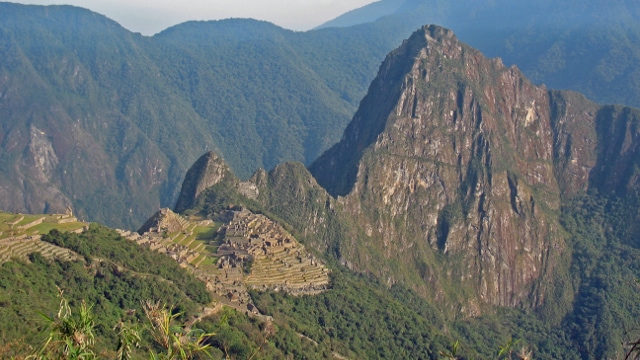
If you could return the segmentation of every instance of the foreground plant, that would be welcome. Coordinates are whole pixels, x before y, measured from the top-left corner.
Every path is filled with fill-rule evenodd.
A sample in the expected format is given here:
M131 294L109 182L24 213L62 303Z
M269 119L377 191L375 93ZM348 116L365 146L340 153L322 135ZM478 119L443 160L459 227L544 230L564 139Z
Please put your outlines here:
M204 341L215 334L190 329L178 323L177 318L183 314L172 312L173 308L159 302L145 301L141 304L149 323L146 327L137 323L121 321L113 330L117 332L118 338L118 347L115 358L119 360L127 360L133 358L135 348L140 348L142 330L148 330L153 339L163 351L159 352L149 349L149 359L184 360L192 359L197 355L211 356L208 350L211 346ZM58 313L51 317L41 313L48 325L48 335L42 346L23 359L30 360L45 360L54 359L77 360L91 360L100 358L94 351L95 337L95 320L91 311L92 307L82 301L78 313L75 314L64 296L63 290L58 288L60 301Z
M62 290L58 287L60 302L58 312L55 317L50 317L44 314L41 315L49 325L49 331L48 338L39 350L34 354L27 357L27 359L81 359L86 360L98 358L92 349L95 341L94 330L95 325L94 318L91 312L91 307L82 301L79 312L75 317L64 295Z
M140 330L138 324L134 324L130 322L121 322L114 328L117 332L119 342L116 356L116 360L128 360L132 358L134 349L140 346L141 339L140 334Z
M156 353L152 350L150 354L151 359L179 359L184 360L191 359L197 354L205 355L211 357L208 351L210 345L205 343L206 339L215 334L189 329L175 324L176 320L182 313L173 314L172 309L159 302L146 301L142 303L145 315L150 323L150 331L154 341L164 349L167 353Z

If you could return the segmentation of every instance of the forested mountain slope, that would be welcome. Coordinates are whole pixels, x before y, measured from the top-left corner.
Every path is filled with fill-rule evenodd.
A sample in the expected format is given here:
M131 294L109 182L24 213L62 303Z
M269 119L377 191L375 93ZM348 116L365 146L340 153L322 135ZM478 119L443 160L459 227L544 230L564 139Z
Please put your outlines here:
M136 227L161 204L172 204L187 166L204 150L213 149L220 151L238 173L245 177L259 167L269 168L284 160L311 161L338 139L372 73L366 66L352 66L366 59L374 67L381 50L375 45L364 45L356 52L350 46L356 39L343 39L334 43L332 31L321 34L294 33L267 23L245 20L184 24L150 38L131 33L109 19L82 9L64 6L38 7L4 3L1 7L2 56L0 94L2 165L0 181L1 207L7 210L35 212L61 211L71 204L82 217L124 227Z

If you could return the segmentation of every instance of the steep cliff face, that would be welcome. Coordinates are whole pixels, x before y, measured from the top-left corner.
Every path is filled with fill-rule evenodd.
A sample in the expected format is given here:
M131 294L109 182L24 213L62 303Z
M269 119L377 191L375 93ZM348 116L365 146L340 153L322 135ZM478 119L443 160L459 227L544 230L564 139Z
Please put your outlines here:
M175 212L181 212L194 206L200 194L206 189L217 184L227 176L235 178L227 164L214 152L210 151L199 158L188 171L186 175L177 201L175 207Z
M158 132L149 119L158 116L168 120L166 105L174 103L169 96L157 95L157 101L147 102L140 99L162 87L156 80L140 81L145 74L153 74L151 80L158 76L137 42L141 38L130 34L116 23L102 16L72 7L32 7L0 3L2 15L0 56L4 59L0 67L0 193L0 205L4 210L35 213L60 212L70 205L80 218L108 223L113 226L132 228L137 227L159 206L164 187L173 187L181 180L183 169L177 169L165 148L172 144L155 142L153 134ZM195 159L203 148L199 144L197 152L180 154L185 158ZM136 111L144 115L144 123L137 123Z
M339 200L365 232L364 242L355 246L346 255L361 269L375 272L389 281L410 281L419 290L440 297L448 295L441 283L462 284L475 294L467 311L474 312L474 302L512 306L531 302L535 305L544 298L536 283L553 267L564 247L556 215L560 205L559 187L554 175L553 157L554 153L548 91L533 85L515 68L506 68L498 59L490 60L457 40L451 31L432 26L422 28L388 57L362 105L379 104L372 117L362 108L346 132L342 142L315 163L310 169L324 187L335 190L325 174L349 178L346 186L333 193L345 196ZM348 152L355 142L358 146L351 161L336 161L331 154ZM386 261L379 263L369 249L378 249ZM375 133L362 136L364 127ZM404 69L404 73L387 69ZM379 108L389 109L380 114Z
M565 198L588 189L594 189L602 193L623 196L635 192L640 184L638 169L640 165L640 110L616 105L601 106L589 101L578 93L552 91L550 95L551 103L551 119L554 135L554 154L556 174L562 193Z
M136 216L159 206L158 191L167 180L170 161L138 130L129 126L129 122L113 114L89 115L76 117L66 109L53 106L45 97L24 105L33 107L29 117L13 124L0 137L3 141L2 166L5 171L4 176L0 177L0 190L1 206L12 211L32 213L63 213L67 206L72 206L80 218L96 220L129 214L129 221L116 222L119 226L128 227L137 221ZM104 140L89 132L87 122L113 123L118 129L114 137L122 149L122 162L114 161L115 155L103 149ZM0 104L0 114L6 114L11 107L16 112L16 106ZM105 196L112 193L117 195Z

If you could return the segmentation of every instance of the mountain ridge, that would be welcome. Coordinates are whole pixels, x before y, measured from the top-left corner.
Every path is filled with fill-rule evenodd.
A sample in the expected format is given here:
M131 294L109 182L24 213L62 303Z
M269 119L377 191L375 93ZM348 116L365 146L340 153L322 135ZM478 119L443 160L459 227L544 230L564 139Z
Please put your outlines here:
M543 102L547 90L535 88L514 68L505 68L499 60L489 60L457 40L451 31L433 26L426 26L413 35L383 63L379 76L370 89L371 103L387 103L388 112L356 116L339 144L319 158L311 167L311 171L325 187L332 182L322 181L323 174L348 174L353 184L340 200L348 212L365 231L367 247L381 250L385 258L403 263L404 271L383 270L390 279L415 272L414 266L405 262L425 263L422 278L445 278L431 258L438 252L457 258L456 263L469 263L469 269L458 269L457 276L470 275L469 283L478 295L477 301L513 306L523 301L537 304L544 294L531 295L542 274L557 264L563 245L559 245L558 252L543 262L536 254L548 251L550 244L541 239L548 237L561 244L559 225L544 209L557 210L560 206L557 186L552 178L553 168L545 163L551 161L551 130L537 118L544 116L544 103L537 109L534 103ZM354 162L357 172L353 178L353 161L347 161L347 167L331 155L345 153L344 147L356 140L371 142L360 150L362 157ZM397 57L410 62L400 74L388 72ZM542 139L535 140L521 132L532 125ZM365 137L361 132L364 127L381 131ZM382 264L370 266L361 264L367 268L386 269ZM389 88L376 84L388 84L395 80L395 87ZM540 187L541 196L534 196L534 187ZM446 267L454 265L445 260Z
M7 35L3 53L10 60L3 64L1 85L3 118L16 120L2 125L0 140L7 146L2 162L4 178L0 180L4 209L26 212L62 211L71 204L83 217L127 228L137 227L148 215L149 210L174 202L188 165L205 149L222 150L237 170L247 176L256 168L280 161L283 157L300 159L316 157L315 153L332 142L331 136L337 137L340 126L333 126L335 135L328 131L317 137L303 138L320 130L318 125L304 125L303 121L330 123L342 117L346 123L348 110L343 100L336 99L311 70L295 64L299 56L287 56L292 53L287 44L275 50L267 43L268 51L277 58L289 57L285 63L298 68L272 81L273 75L247 61L213 73L211 64L190 45L178 56L178 44L169 44L160 37L146 37L130 33L112 21L100 16L101 21L88 24L97 14L72 7L33 7L0 4L7 20L0 31ZM290 106L279 99L284 93L272 92L262 101L271 103L271 109L250 104L250 99L260 97L255 76L260 76L262 83L282 83L281 89L290 89L292 80L301 86L294 96L303 99ZM316 112L308 98L323 99L328 99L326 111ZM37 168L36 153L48 154L45 172ZM68 24L102 30L104 21L107 31L72 31L73 27L63 28ZM274 58L267 57L264 67L271 66L279 75L282 71ZM227 91L216 85L235 77L238 82ZM189 61L177 72L172 62L177 56ZM299 78L314 77L313 86L303 85ZM255 38L249 45L232 51L245 52L255 46ZM268 136L275 126L283 128L278 137ZM268 26L291 37L295 34L273 26ZM248 77L244 69L253 69L243 86L240 77ZM251 142L251 146L237 145L243 141ZM39 46L41 39L48 39L47 44ZM29 151L30 136L35 138ZM37 18L38 26L30 23ZM319 114L306 116L309 111ZM242 114L234 112L243 107Z
M508 67L461 42L450 29L425 25L387 57L362 106L335 149L356 149L352 158L330 149L311 169L341 174L343 195L332 196L300 161L280 164L268 172L260 169L245 181L235 176L222 157L209 150L189 169L178 202L193 223L162 208L146 225L151 231L149 239L126 231L120 234L161 251L180 245L170 255L199 268L221 267L230 288L217 287L220 296L251 312L255 310L247 295L232 292L236 280L229 276L247 270L237 263L244 249L266 256L254 265L272 275L285 268L295 273L299 285L313 292L326 289L326 273L315 259L324 257L332 269L330 289L314 296L292 297L281 292L251 292L258 311L273 317L278 330L231 313L232 327L214 327L224 315L202 322L217 333L213 340L219 358L270 352L271 356L346 357L436 357L456 352L465 357L492 357L503 344L523 343L521 354L534 353L537 358L612 358L626 353L628 339L638 338L631 328L640 316L635 280L640 275L637 221L640 217L637 168L640 110L612 105L599 105L574 92L557 91L534 85L515 66ZM37 279L47 278L47 267L56 279L81 280L83 289L101 304L113 289L128 289L117 282L106 284L104 280L143 280L145 267L171 277L180 273L146 263L140 269L136 257L145 257L157 265L168 258L146 252L107 229L92 225L85 235L50 233L49 240L72 248L90 262L91 256L112 257L133 267L124 274L120 265L95 261L92 268L81 263L50 262L37 255L28 256L32 264L9 261L3 266L2 281L37 270ZM29 128L33 157L45 176L56 161L50 151L48 129ZM208 301L202 284L194 282L184 292ZM218 264L197 252L216 251L230 256ZM321 276L322 288L309 288L305 271ZM291 285L278 274L267 280L277 289ZM311 254L296 253L289 236L295 236ZM266 240L251 231L272 229L281 234ZM49 281L25 286L26 294L41 290ZM34 222L13 214L7 220L14 225ZM165 288L149 284L139 287L148 295ZM227 223L225 239L220 238L217 221ZM10 296L11 312L25 314ZM207 290L218 285L213 278ZM85 270L96 269L96 277Z

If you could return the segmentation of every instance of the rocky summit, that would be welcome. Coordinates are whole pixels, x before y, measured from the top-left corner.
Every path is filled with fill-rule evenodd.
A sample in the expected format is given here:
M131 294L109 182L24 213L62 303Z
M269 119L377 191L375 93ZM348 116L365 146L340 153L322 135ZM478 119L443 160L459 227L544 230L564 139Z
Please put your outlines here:
M392 283L408 276L422 279L422 292L434 292L436 298L446 296L442 281L471 288L475 299L468 304L470 313L478 312L478 303L515 306L523 302L538 304L544 295L540 286L541 278L555 266L564 249L556 214L560 205L560 191L554 175L553 140L548 91L532 84L515 68L507 68L497 59L487 59L479 52L459 42L451 31L430 25L415 33L403 45L388 56L341 142L312 165L312 171L321 184L337 195L347 211L364 230L365 248L378 248L385 260L399 263L402 271L395 271L388 264L381 267L380 274ZM370 255L358 254L353 247L349 256L361 258L358 267L366 268Z
M527 79L517 67L486 57L441 26L423 26L387 56L340 141L333 144L349 117L361 82L370 78L356 60L383 50L382 42L362 41L386 32L360 25L351 41L332 28L309 33L317 40L264 23L241 20L182 24L150 38L130 33L112 21L81 9L0 4L0 31L8 41L0 50L6 60L0 71L0 139L0 162L8 175L0 179L0 199L16 213L0 213L0 288L1 358L40 356L58 358L72 351L57 325L75 317L71 308L81 307L80 318L97 314L78 339L97 339L85 353L114 358L132 328L146 332L131 358L143 357L160 350L150 342L158 322L148 311L162 311L177 330L175 346L210 348L213 358L493 358L548 358L558 359L627 358L640 355L638 288L640 265L640 110L614 105L600 105L575 92L550 89ZM565 79L594 68L622 91L633 95L633 71L619 49L608 54L620 62L588 55L625 47L597 45L609 41L607 20L583 20L591 30L581 39L561 30L538 32L539 25L509 32L480 14L485 10L512 23L523 23L495 2L466 5L472 16L448 6L434 8L423 0L408 1L400 7L422 21L421 8L471 24L457 34L466 41L496 42L485 31L468 38L477 23L507 35L504 56L517 52L519 58L542 56L540 63ZM114 219L127 228L159 209L137 232L114 230L78 219ZM624 25L632 8L613 3L606 8ZM518 3L517 7L553 19L545 10L558 4L546 1L540 8ZM208 149L186 174L179 197L175 186L191 161ZM52 314L49 333L32 313ZM389 15L373 26L396 27L400 18ZM580 19L580 9L565 3L572 17L561 16L560 22ZM300 162L279 163L284 159L316 160L308 167ZM531 61L514 61L530 75ZM263 163L273 170L249 173ZM21 214L34 211L59 213L46 215ZM174 210L159 207L177 200ZM373 52L354 46L356 39ZM579 56L578 65L563 55ZM342 50L332 48L339 37ZM175 304L175 311L160 304Z
M364 232L364 245L347 246L345 255L360 269L375 272L391 283L399 280L413 282L415 287L438 298L447 293L447 284L468 288L474 300L467 304L470 313L476 313L482 303L511 306L524 304L539 305L544 299L549 278L565 251L565 242L558 220L562 200L595 186L604 191L624 191L637 183L630 174L636 161L638 110L612 106L602 107L575 93L550 91L527 80L516 67L505 67L499 59L488 59L477 51L458 41L451 31L435 26L426 26L417 31L385 60L353 120L338 143L311 166L311 171L321 185L329 190ZM376 250L383 256L383 262L372 266Z

